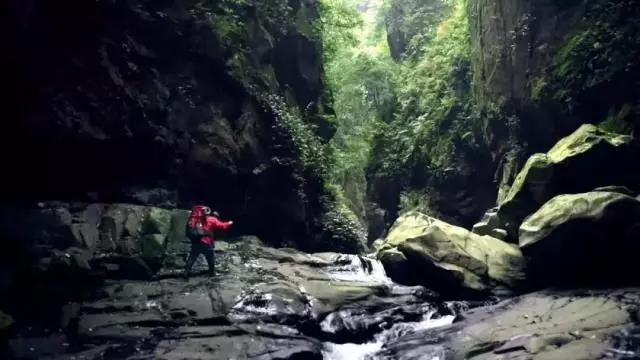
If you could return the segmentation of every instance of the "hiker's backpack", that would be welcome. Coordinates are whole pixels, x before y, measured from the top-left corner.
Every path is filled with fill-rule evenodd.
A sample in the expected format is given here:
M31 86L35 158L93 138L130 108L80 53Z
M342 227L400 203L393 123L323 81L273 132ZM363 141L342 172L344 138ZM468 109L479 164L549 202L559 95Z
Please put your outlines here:
M186 223L186 227L185 232L187 237L192 241L200 241L201 238L209 234L209 232L205 230L203 225L201 221L195 216L191 215Z

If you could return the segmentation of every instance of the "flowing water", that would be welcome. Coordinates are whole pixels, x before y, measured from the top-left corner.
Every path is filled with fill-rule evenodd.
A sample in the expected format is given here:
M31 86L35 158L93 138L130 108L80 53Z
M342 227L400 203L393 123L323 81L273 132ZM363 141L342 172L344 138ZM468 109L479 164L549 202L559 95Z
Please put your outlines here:
M328 267L327 266L326 273L331 279L342 281L363 282L367 282L385 284L393 284L392 280L386 276L386 273L381 262L366 257L342 254L337 256L336 265Z
M451 315L440 316L431 304L426 303L422 306L424 313L418 321L394 323L390 328L380 330L371 341L360 343L338 343L328 342L324 343L323 358L331 360L362 360L382 349L384 344L403 336L411 334L417 331L449 325L453 322L455 316ZM416 288L397 285L387 276L382 265L379 261L364 257L344 255L344 257L338 266L331 268L327 273L332 279L345 281L358 282L379 283L388 287L390 292L399 293L404 291L409 292ZM335 331L332 324L332 317L330 314L320 326L326 332ZM435 355L431 360L440 360L439 356Z
M436 312L434 311L425 315L421 321L410 323L400 323L396 324L389 329L381 332L375 335L375 340L373 341L361 344L349 343L344 344L326 343L323 352L324 358L330 360L359 360L364 359L369 355L381 350L384 344L405 335L407 335L419 330L424 330L448 325L452 323L455 317L453 315L449 315L438 317ZM435 356L430 360L442 360L439 356Z

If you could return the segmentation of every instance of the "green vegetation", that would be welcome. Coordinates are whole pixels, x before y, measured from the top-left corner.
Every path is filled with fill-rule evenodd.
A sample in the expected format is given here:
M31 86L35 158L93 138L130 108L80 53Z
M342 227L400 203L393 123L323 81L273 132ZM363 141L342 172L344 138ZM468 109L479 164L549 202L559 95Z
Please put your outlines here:
M430 169L429 174L441 173L453 162L459 143L474 142L476 130L473 125L470 96L470 50L465 0L432 0L425 3L416 1L401 4L390 0L320 0L318 18L305 7L292 9L289 1L223 0L215 3L210 16L213 31L217 34L221 45L233 54L227 61L230 69L261 101L264 108L275 115L275 128L284 144L300 161L300 175L306 182L323 183L327 213L325 225L343 232L334 220L342 217L349 223L364 217L367 172L403 180L415 169ZM251 42L257 33L266 32L265 37L276 39L286 33L291 26L322 42L327 90L326 99L334 104L335 118L325 115L325 121L335 122L338 130L328 146L318 138L304 111L290 103L283 94L263 91L264 85L274 82L269 72L252 65L250 54ZM401 31L406 41L405 56L395 61L391 58L386 31L388 27ZM411 198L413 193L425 193L417 189L402 199ZM354 234L360 231L351 225Z
M629 71L640 63L640 24L636 21L637 17L627 12L634 10L638 12L638 6L634 0L612 2L608 1L592 1L588 8L584 21L585 27L575 32L558 52L554 62L554 73L561 81L562 89L556 89L556 97L569 101L574 98L576 92L584 91L610 80L615 75L626 70ZM634 19L630 21L625 19Z
M203 3L200 8L203 13L210 16L211 24L213 30L218 36L222 44L228 47L242 48L247 45L247 40L258 18L261 23L272 36L277 37L286 33L288 25L292 23L293 10L289 5L288 1L282 0L263 1L257 0L221 0L219 1L207 1L206 7Z
M432 39L436 36L440 24L444 21L451 15L451 11L455 8L456 0L404 0L402 1L386 1L384 10L385 24L388 31L391 36L390 42L395 42L398 47L396 51L403 51L407 54L401 54L395 58L415 57L420 55L424 44Z
M347 203L349 208L362 218L364 211L363 201L365 194L365 170L369 160L371 144L378 122L392 117L395 104L395 98L393 80L395 64L390 59L377 14L381 2L370 2L368 9L361 13L357 12L355 0L324 0L321 7L322 31L327 85L332 96L338 127L337 132L330 144L334 160L330 172L329 181L339 186L331 188L338 194L337 198Z
M309 9L302 6L294 10L288 0L261 1L257 0L222 0L208 3L206 8L203 4L200 15L209 19L213 31L216 35L224 52L228 55L226 61L230 73L244 85L245 89L254 95L264 109L274 115L274 128L279 137L282 146L290 151L299 162L301 175L308 181L321 182L326 177L328 162L325 146L314 132L311 123L302 109L298 108L294 101L288 101L278 88L273 69L261 63L256 63L253 52L256 43L267 41L273 42L286 34L290 29L297 28L313 27L314 16L308 13Z
M354 1L346 0L323 0L319 2L320 10L320 18L316 25L316 33L321 37L325 62L330 66L332 61L343 54L343 52L355 47L358 45L356 29L363 24L360 14L357 12Z
M326 210L321 220L322 226L322 246L327 249L333 251L340 251L353 253L357 253L363 251L363 245L367 235L359 219L354 212L349 206L349 200L344 197L342 190L339 186L331 185L327 185L330 196L330 200L325 203Z
M453 163L459 146L465 143L474 143L479 130L473 114L473 107L470 92L470 42L465 0L436 0L422 7L417 3L411 4L405 19L394 18L394 12L403 12L395 8L397 4L389 1L368 2L368 7L360 6L359 21L347 21L337 14L354 14L357 2L348 0L323 1L323 33L327 82L333 95L338 131L331 144L334 161L330 170L330 181L339 186L350 208L362 217L366 183L365 178L366 172L400 180L409 186L407 180L414 169L430 169L430 175L442 172ZM390 57L385 26L394 26L408 37L406 55L396 62ZM402 199L415 197L407 193Z
M640 15L640 2L636 0L608 1L603 0L586 1L586 10L580 27L569 35L555 55L550 68L547 74L532 80L532 98L537 101L548 98L566 103L569 107L586 93L601 86L605 86L620 77L630 76L640 68L640 24L637 20Z
M439 24L435 34L432 38L417 36L427 41L421 42L414 39L409 50L415 48L419 56L409 58L401 64L397 89L399 107L396 112L396 120L383 136L391 136L389 143L396 144L394 163L405 164L415 158L423 163L442 168L452 163L455 152L455 142L467 137L474 129L471 117L470 78L470 46L465 1L458 1L451 16ZM394 164L382 163L383 169L390 166L394 168Z
M305 122L297 109L290 106L278 95L272 94L266 96L263 100L264 104L274 113L276 121L274 125L275 129L289 143L287 147L295 152L296 158L300 160L304 173L308 174L317 179L326 179L328 161L325 147L311 129L310 125Z
M331 115L324 113L326 103L331 103L330 94L326 94L314 107L302 108L285 88L279 84L273 68L268 61L270 55L265 48L274 45L293 30L312 40L324 42L324 57L335 56L341 50L356 42L356 34L349 31L360 24L360 20L354 8L340 6L342 2L329 0L318 8L303 1L275 0L271 1L253 0L223 0L203 3L195 15L208 21L218 41L206 50L225 59L229 73L257 100L263 111L273 116L274 155L283 161L286 166L292 166L297 189L302 197L309 201L319 201L317 205L323 213L319 223L322 235L310 250L330 250L341 249L347 252L361 252L365 235L362 226L345 205L340 191L329 185L330 170L333 158L330 154L333 147L327 145L319 135L322 127L335 121ZM323 18L318 18L318 10L324 14Z

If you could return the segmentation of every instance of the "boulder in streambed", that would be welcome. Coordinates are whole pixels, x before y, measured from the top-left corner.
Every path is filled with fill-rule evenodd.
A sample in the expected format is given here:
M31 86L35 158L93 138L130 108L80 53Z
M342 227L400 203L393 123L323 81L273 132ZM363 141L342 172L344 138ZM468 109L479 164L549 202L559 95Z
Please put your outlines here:
M498 212L499 224L494 226L505 228L508 232L510 239L515 242L517 238L518 228L524 219L535 211L544 203L557 195L586 192L598 187L615 185L620 189L625 186L633 189L638 187L640 176L640 164L637 160L638 150L634 145L633 137L607 132L593 125L587 124L582 126L570 135L562 139L549 151L531 156L515 179Z
M567 286L636 284L640 282L637 276L637 255L640 250L640 200L619 193L600 191L579 194L561 195L551 199L521 225L519 238L521 248L528 260L529 265L530 281L538 286L563 285Z
M524 277L524 259L519 249L513 245L492 237L474 234L467 230L441 221L418 212L410 212L400 217L390 231L385 243L397 248L396 252L382 252L378 254L388 268L392 277L397 274L396 267L409 266L412 270L412 277L428 287L449 295L489 291L497 287L514 289L519 287ZM399 282L404 282L408 279L394 278ZM406 258L406 263L397 251Z

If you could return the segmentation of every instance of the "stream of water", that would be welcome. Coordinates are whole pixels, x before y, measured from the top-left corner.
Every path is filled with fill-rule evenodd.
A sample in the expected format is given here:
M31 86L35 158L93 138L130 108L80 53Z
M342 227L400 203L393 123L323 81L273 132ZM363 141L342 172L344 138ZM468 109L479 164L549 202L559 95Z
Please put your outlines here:
M373 341L361 344L349 343L344 344L326 343L323 352L324 358L330 360L360 360L365 359L367 355L373 354L382 348L384 344L397 338L414 332L420 330L424 330L448 325L452 323L455 317L452 315L438 317L435 311L425 315L421 321L410 323L399 323L390 328L375 335L375 340ZM429 360L444 360L436 355Z
M374 335L374 339L364 343L344 343L340 344L329 342L324 343L323 358L330 360L362 360L382 349L385 344L398 338L418 331L445 326L453 323L455 316L451 315L440 316L435 309L426 312L419 321L407 322L396 323ZM328 275L337 280L380 283L393 288L400 287L387 277L383 266L379 261L357 256L352 256L350 261L339 267L332 268ZM320 325L328 330L331 326L329 320ZM442 360L439 355L435 355L429 360ZM426 304L426 308L432 308Z

